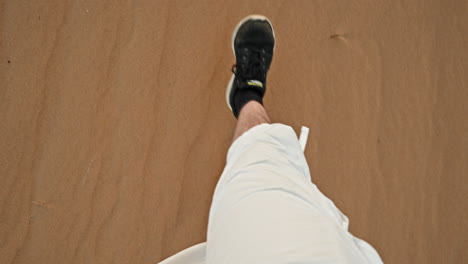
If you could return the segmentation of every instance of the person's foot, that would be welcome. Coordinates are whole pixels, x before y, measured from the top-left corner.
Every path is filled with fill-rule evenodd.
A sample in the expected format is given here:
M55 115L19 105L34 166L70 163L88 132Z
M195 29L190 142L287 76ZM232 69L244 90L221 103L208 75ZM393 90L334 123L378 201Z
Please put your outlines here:
M236 58L236 63L232 69L233 75L227 87L226 96L227 104L237 119L242 107L249 101L254 100L263 105L262 99L266 90L266 76L271 63L275 44L275 37L272 25L266 17L258 15L252 15L243 19L235 28L232 39L232 48Z

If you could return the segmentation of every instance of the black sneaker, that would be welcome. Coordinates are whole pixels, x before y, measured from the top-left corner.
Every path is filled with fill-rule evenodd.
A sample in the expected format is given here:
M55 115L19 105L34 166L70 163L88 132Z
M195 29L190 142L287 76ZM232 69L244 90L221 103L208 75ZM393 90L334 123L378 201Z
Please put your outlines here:
M260 93L262 98L266 90L266 76L272 60L275 43L275 35L271 23L266 17L258 15L252 15L243 19L236 27L233 33L232 42L232 48L236 58L236 63L232 68L233 74L227 87L226 96L227 103L237 119L240 109L234 105L234 95L241 89L252 89Z

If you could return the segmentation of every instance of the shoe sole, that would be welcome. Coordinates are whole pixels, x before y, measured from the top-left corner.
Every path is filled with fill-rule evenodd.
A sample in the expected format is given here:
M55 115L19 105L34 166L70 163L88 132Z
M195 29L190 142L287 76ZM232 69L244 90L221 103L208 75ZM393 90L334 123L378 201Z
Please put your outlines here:
M240 27L246 22L250 20L256 20L267 21L271 27L272 28L273 38L275 41L275 45L274 43L273 50L275 49L276 43L275 33L271 22L267 17L260 15L250 15L241 20L236 26L232 35L232 43L231 47L235 57L234 41L237 33ZM230 110L232 111L232 107L230 105L230 95L232 88L232 86L235 76L233 73L227 86L226 91L226 102Z

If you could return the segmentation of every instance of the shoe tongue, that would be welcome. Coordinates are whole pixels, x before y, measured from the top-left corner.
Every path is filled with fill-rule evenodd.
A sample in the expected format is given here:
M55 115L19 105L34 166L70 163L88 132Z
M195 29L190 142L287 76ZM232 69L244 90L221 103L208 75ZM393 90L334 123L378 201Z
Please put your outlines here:
M265 94L266 87L265 83L264 83L259 80L245 80L247 81L242 81L242 82L239 87L239 89L243 90L247 89L250 90L254 90L258 92L263 96L264 92Z
M253 86L257 87L264 88L264 86L262 82L258 80L247 80L247 82L246 82L248 86Z

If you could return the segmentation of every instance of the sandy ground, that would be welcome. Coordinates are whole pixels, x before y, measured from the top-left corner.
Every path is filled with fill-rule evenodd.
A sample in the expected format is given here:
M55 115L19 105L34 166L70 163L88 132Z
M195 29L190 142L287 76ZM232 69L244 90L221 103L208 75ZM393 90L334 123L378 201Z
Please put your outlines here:
M351 232L375 245L386 263L466 263L468 243L468 106L468 1L209 1L102 1L46 1L2 0L0 7L0 263L154 263L205 239L208 212L214 187L223 168L235 121L225 104L224 94L234 60L229 43L233 26L250 12L270 16L277 32L277 47L270 74L265 104L273 121L290 124L298 131L301 125L310 126L311 134L306 154L315 182L351 219Z

